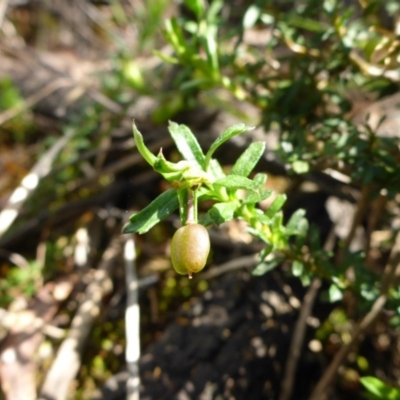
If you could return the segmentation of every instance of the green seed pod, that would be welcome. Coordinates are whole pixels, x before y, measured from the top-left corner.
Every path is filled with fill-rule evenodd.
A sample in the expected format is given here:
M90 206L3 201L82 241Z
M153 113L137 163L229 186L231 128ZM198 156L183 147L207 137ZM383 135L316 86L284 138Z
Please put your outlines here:
M210 249L210 241L207 229L202 225L193 223L183 226L176 231L172 239L171 246L171 259L173 266L177 273L185 275L187 273L191 279L191 274L201 271L205 266Z

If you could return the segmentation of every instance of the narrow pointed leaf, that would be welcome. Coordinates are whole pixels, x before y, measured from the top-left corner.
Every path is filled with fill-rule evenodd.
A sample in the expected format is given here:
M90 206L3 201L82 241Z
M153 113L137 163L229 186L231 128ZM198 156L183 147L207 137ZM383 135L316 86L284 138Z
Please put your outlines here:
M265 148L265 142L255 142L250 145L246 150L239 158L234 165L230 173L230 174L235 175L239 175L247 177L251 172L254 168L264 152Z
M260 190L259 184L245 177L237 175L229 175L225 177L217 180L214 183L215 186L222 186L228 189L242 189L256 192Z
M136 127L135 123L133 123L133 133L135 142L138 149L138 150L144 159L153 167L158 158L145 146L142 134L140 133Z
M273 190L264 189L259 192L248 192L244 200L242 201L246 204L253 204L258 203L270 197L273 192Z
M308 227L308 223L306 219L305 218L305 210L303 209L299 209L294 213L293 213L286 226L288 234L305 234Z
M265 215L270 218L272 218L283 206L287 198L285 194L280 194L275 198L270 207L266 210Z
M226 176L221 166L217 160L216 159L212 159L209 166L209 171L214 179L215 180L222 178Z
M196 138L192 132L187 126L178 124L170 121L169 124L169 130L170 134L176 145L179 151L184 158L189 161L196 161L201 168L204 164L205 156Z
M170 43L179 57L183 56L187 53L189 49L181 29L177 22L176 18L166 19L165 28L166 38Z
M153 54L155 55L164 61L168 63L175 64L179 64L179 59L175 57L170 56L161 52L162 51L154 50L153 49Z
M122 233L136 233L142 234L146 232L159 222L174 212L179 207L179 203L177 193L175 189L170 189L158 196L158 197L140 212L131 216L129 221L123 228Z
M205 169L207 169L213 154L221 145L231 138L237 135L245 132L254 128L250 127L249 127L241 123L232 126L227 129L222 135L217 138L211 146L206 155L205 165Z
M219 74L218 51L218 47L216 39L216 30L209 26L207 29L205 40L205 47L207 56L207 60L212 73L216 80L218 78Z
M240 204L232 203L216 203L218 204L214 204L212 208L208 211L208 214L211 218L215 224L219 225L225 222L232 220L234 216L234 214L237 209L239 205Z
M205 4L204 0L184 0L185 5L195 14L198 19L200 19L205 13Z
M253 269L252 274L254 276L261 276L270 271L274 269L278 266L279 262L279 260L277 259L271 259L273 260L265 261L259 264Z

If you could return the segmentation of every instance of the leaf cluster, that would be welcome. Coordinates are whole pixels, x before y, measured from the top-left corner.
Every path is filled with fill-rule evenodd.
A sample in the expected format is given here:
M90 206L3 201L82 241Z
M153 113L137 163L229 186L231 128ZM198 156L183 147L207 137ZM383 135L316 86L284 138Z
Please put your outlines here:
M229 173L225 173L217 160L212 157L215 152L226 140L252 129L243 124L232 125L217 138L206 153L203 152L195 136L187 126L169 122L169 132L184 160L174 163L166 160L162 152L156 156L149 151L144 142L143 137L134 124L133 133L138 150L146 161L171 184L171 188L159 196L140 212L130 217L130 221L123 229L124 233L145 233L155 225L178 209L184 226L187 216L187 202L189 191L193 192L198 201L212 201L212 206L198 221L205 226L213 224L219 225L238 217L247 222L249 231L267 245L261 255L261 263L255 273L260 274L276 266L281 259L275 254L288 248L290 236L304 236L308 226L304 216L304 211L300 210L294 214L286 226L283 225L283 215L281 210L286 200L285 194L276 195L266 211L261 210L258 204L273 195L272 191L264 188L268 175L259 173L250 178L251 173L264 152L265 142L253 142L235 162Z

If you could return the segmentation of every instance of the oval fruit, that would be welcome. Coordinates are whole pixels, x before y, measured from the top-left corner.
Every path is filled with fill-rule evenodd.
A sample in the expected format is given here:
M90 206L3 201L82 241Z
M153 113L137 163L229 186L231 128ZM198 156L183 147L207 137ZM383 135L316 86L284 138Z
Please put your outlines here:
M206 228L199 224L188 224L178 229L173 236L171 244L171 259L173 266L177 273L182 274L188 274L191 278L191 274L202 270L206 264L210 248L210 241L208 232Z

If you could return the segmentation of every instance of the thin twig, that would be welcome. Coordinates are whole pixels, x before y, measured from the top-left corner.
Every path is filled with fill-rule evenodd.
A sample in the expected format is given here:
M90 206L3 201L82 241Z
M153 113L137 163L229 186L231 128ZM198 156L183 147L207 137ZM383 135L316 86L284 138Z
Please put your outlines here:
M345 240L345 248L348 248L352 242L354 238L356 231L358 227L361 223L366 214L368 208L369 202L369 197L371 190L371 186L366 186L362 189L360 197L357 203L356 212L355 212L350 231L347 236Z
M127 400L139 400L140 377L139 372L140 344L140 310L138 300L138 290L139 288L136 270L136 251L133 236L130 236L127 240L124 247L125 275L126 279L127 299L127 304L125 316L126 348L126 353L125 351L128 372L129 376L126 383L127 393Z
M315 278L309 287L305 296L304 297L299 316L295 326L293 336L288 354L284 375L281 386L281 392L279 400L290 400L294 386L294 381L297 371L298 363L303 345L307 323L307 318L310 316L317 294L322 283L321 279Z
M383 274L381 282L381 294L375 301L371 309L361 320L357 325L352 335L351 341L340 349L335 356L319 381L312 394L309 400L326 400L330 388L340 366L345 360L347 356L353 347L372 324L383 309L386 303L389 291L391 287L396 284L395 279L396 276L400 267L400 231L397 235L390 257Z
M244 256L227 262L215 267L210 268L207 272L200 274L198 279L210 279L231 271L247 267L252 267L256 265L259 261L259 253L248 256Z
M2 24L5 16L8 4L8 0L0 0L0 29L1 29Z
M56 143L48 150L32 168L26 176L22 180L18 188L14 190L4 208L0 213L0 238L8 229L18 215L22 206L30 196L36 189L41 179L42 179L50 172L52 163L57 155L68 142L72 136L73 132L72 131L58 139Z
M294 382L301 353L301 348L302 350L307 324L307 320L311 313L317 295L322 283L322 279L315 278L308 289L303 301L297 321L294 329L290 347L287 358L284 375L281 386L281 394L279 400L290 400L294 386ZM335 240L335 232L334 227L332 227L324 245L324 250L330 251L334 248Z

